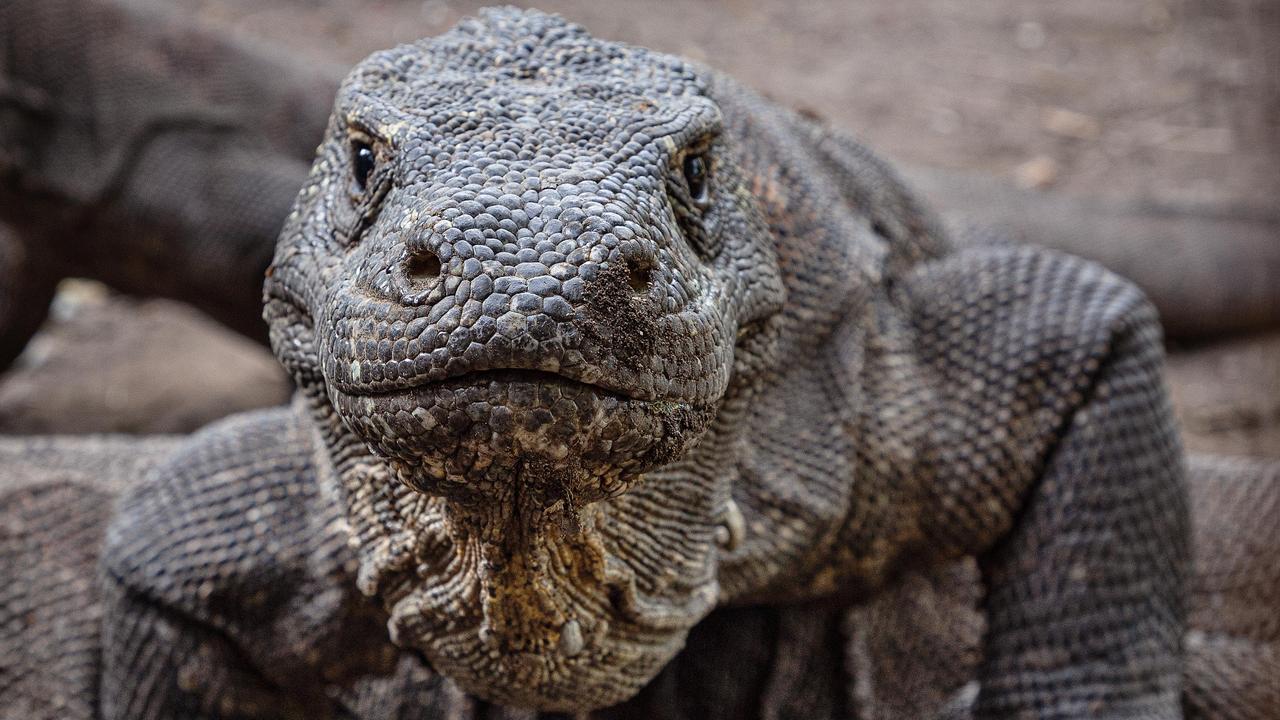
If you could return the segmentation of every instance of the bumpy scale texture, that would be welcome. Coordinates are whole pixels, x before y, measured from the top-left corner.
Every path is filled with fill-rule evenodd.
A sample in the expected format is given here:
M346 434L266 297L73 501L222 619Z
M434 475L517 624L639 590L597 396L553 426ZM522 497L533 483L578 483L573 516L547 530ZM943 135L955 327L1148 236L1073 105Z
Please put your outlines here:
M954 634L983 641L951 674L937 674L949 708L978 717L1180 717L1190 531L1182 456L1162 385L1158 323L1139 291L1095 265L1045 251L1008 247L953 250L929 214L862 148L760 98L725 77L677 58L594 39L582 29L541 13L501 9L436 38L371 56L342 85L320 154L285 226L267 283L266 315L275 352L300 386L291 407L231 418L154 457L108 515L87 516L85 537L102 537L98 575L65 613L102 629L68 660L80 674L55 683L13 650L46 641L49 623L10 611L2 619L0 692L37 699L47 679L84 708L75 718L527 716L534 709L619 717L892 716L870 707L895 667L864 667L894 648L865 628L916 622L910 602L846 614L843 608L917 586L958 592L960 607L983 596L986 624L968 614ZM21 528L5 536L3 578L21 578L14 609L40 602L22 583L48 565Z

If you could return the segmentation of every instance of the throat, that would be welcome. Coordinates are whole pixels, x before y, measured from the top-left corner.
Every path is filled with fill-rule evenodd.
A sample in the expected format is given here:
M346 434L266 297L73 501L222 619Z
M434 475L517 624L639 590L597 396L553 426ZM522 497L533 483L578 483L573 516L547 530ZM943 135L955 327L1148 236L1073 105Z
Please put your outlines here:
M392 627L406 644L419 645L426 637L436 637L464 628L474 633L485 650L512 657L529 653L544 658L557 657L572 658L592 639L609 631L608 619L612 614L612 599L606 587L607 554L591 512L563 512L513 504L481 510L443 505L442 525L448 540L433 557L419 557L404 597L384 596L392 612Z

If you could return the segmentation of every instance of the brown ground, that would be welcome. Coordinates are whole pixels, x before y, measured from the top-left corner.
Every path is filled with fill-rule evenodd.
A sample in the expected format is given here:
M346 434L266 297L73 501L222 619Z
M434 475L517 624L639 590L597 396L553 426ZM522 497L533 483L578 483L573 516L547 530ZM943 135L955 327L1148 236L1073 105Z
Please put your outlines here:
M541 0L512 3L560 13L600 35L688 56L724 70L785 103L818 111L896 162L980 171L1070 193L1118 195L1172 204L1275 212L1280 188L1280 9L1273 0L895 0L881 2L752 0ZM439 32L486 3L473 0L345 1L176 0L211 20L294 51L353 64L370 51Z
M1280 333L1221 342L1213 346L1176 353L1169 358L1168 374L1173 400L1182 421L1184 440L1189 451L1280 458Z
M852 132L895 162L976 172L1053 193L1148 203L1231 217L1271 216L1280 212L1280 4L1270 0L1062 0L1052 3L1011 0L901 0L890 2L743 0L543 0L536 5L585 24L598 34L690 56L727 71L786 103L813 110ZM267 353L173 303L125 301L79 283L60 295L52 320L14 369L0 379L0 432L185 431L237 409L282 402L289 388ZM467 0L385 1L285 0L264 6L256 0L174 0L174 5L286 51L350 64L372 50L437 32L483 4ZM1232 341L1173 357L1170 376L1192 449L1280 456L1280 334Z

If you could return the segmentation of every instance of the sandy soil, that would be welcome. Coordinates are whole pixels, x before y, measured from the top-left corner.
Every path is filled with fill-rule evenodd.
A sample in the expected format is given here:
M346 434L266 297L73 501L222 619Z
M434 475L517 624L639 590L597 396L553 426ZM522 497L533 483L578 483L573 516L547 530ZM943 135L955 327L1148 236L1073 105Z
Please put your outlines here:
M1280 333L1224 341L1213 346L1174 353L1169 359L1167 375L1172 397L1183 426L1184 441L1189 451L1280 458Z
M601 35L688 56L726 71L783 102L816 111L897 162L988 172L1030 186L1083 194L1119 195L1162 203L1274 212L1280 188L1280 6L1269 0L1064 0L1048 3L1025 0L895 0L888 2L745 0L540 0L514 3L560 13ZM176 0L207 18L290 51L353 63L370 51L438 32L488 3L469 0L291 0L263 3L252 0Z

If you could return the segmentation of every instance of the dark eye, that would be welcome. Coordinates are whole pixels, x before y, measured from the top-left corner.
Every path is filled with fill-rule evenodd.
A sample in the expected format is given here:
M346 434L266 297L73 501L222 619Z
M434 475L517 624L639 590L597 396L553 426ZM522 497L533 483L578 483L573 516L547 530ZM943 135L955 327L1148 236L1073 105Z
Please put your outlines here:
M708 189L708 178L707 173L708 169L707 160L703 154L686 156L683 163L683 172L690 197L694 202L701 203L706 201Z
M375 167L375 153L369 142L357 139L352 141L352 167L353 177L357 188L362 191L366 190L368 180Z

